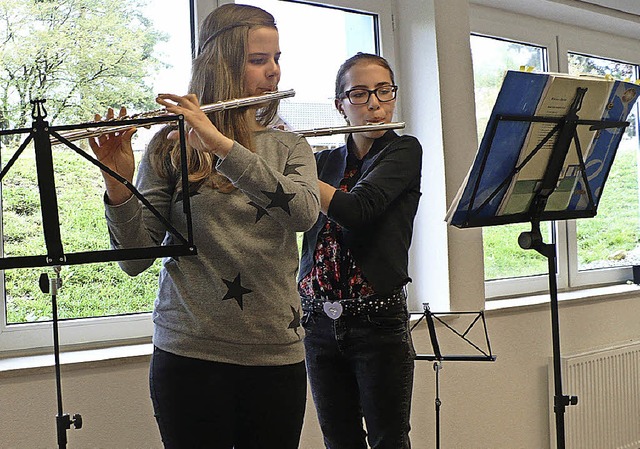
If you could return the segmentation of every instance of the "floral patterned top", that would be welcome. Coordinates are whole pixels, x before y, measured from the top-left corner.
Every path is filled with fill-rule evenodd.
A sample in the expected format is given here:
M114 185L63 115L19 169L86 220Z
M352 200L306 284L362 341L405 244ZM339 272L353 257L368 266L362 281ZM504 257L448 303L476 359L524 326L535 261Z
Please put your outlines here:
M302 296L311 297L320 297L331 301L354 298L367 297L376 293L368 283L353 257L350 249L343 245L343 236L342 227L337 223L329 219L319 233L314 253L313 267L307 276L299 281L299 291ZM349 153L344 176L339 187L343 192L349 192L361 176L362 161L357 159L353 154Z

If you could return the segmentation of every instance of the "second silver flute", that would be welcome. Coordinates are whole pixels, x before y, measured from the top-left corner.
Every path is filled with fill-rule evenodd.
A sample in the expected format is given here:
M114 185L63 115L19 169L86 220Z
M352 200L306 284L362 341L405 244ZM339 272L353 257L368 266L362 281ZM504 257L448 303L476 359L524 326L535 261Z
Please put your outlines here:
M392 129L401 129L405 127L405 122L392 122L390 123L372 124L355 126L357 125L309 129L303 130L294 130L293 132L303 135L305 137L311 137L328 136L336 134L343 134L363 132L367 132Z
M165 109L160 109L152 111L146 112L124 117L120 117L109 120L92 122L83 124L84 128L75 131L59 134L68 141L74 141L87 138L96 137L104 134L117 132L127 130L137 125L129 123L120 125L116 125L119 121L145 119L169 115ZM258 96L222 101L201 106L200 109L206 113L215 112L251 106L294 96L296 91L291 89L286 91L271 92ZM51 144L54 145L62 143L53 137Z

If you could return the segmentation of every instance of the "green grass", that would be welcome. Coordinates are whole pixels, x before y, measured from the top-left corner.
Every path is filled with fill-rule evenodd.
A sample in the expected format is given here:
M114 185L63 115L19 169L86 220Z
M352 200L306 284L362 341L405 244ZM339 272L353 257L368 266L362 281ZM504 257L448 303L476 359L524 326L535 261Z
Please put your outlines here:
M156 262L152 267L135 278L128 277L115 263L106 263L64 266L61 271L62 287L58 293L58 314L61 319L126 314L151 311L155 297L160 261ZM595 218L578 220L578 256L581 265L611 259L612 254L620 250L629 251L637 246L639 239L638 221L639 213L636 144L632 142L621 147L608 180ZM66 253L110 249L102 199L104 189L99 170L69 149L55 148L54 155L58 203L63 244ZM2 181L3 232L5 257L47 254L42 229L39 194L33 155L26 149ZM483 229L485 256L485 279L495 279L545 274L547 270L547 260L534 251L521 249L516 241L520 232L530 230L530 224L487 227ZM41 272L54 276L53 269L44 267L6 270L5 279L7 317L8 323L20 323L51 319L51 297L40 291L38 282ZM545 241L549 241L549 223L545 221L542 226ZM7 161L14 151L2 148L2 160ZM301 245L301 233L297 239Z
M521 249L518 244L518 237L520 233L531 229L529 224L513 224L511 225L484 227L483 232L484 262L485 270L485 279L499 279L509 277L522 277L545 273L548 269L546 258L534 251ZM548 223L544 223L540 225L544 236L548 235Z
M612 262L613 255L620 251L630 251L637 247L640 238L639 227L639 201L637 153L637 137L624 142L619 149L599 203L597 217L577 220L578 265L582 268L588 264L603 261L618 265L629 265L624 260ZM511 225L487 227L483 229L485 264L485 279L489 280L546 273L548 269L546 259L533 250L524 250L519 247L517 241L519 233L531 229L529 224ZM549 243L549 224L543 221L542 226L544 241Z
M150 311L155 297L160 261L156 261L152 267L135 278L128 277L115 263L103 263L63 266L61 271L62 287L57 293L58 315L61 319L70 318L106 316ZM71 150L54 148L55 178L62 243L66 254L89 251L110 249L102 199L104 191L102 179L98 169ZM2 182L4 257L46 255L46 249L43 236L39 194L33 152L26 149L4 178ZM5 271L5 282L7 317L7 323L20 323L52 319L51 296L40 291L38 280L42 272L55 277L53 269L47 267L10 269ZM2 160L6 162L14 150L2 149Z
M639 240L638 225L639 210L638 201L638 186L637 149L622 145L616 156L615 162L605 187L598 209L598 215L592 219L583 219L578 222L578 237L579 259L581 264L586 264L600 260L608 260L616 251L631 251L637 246Z

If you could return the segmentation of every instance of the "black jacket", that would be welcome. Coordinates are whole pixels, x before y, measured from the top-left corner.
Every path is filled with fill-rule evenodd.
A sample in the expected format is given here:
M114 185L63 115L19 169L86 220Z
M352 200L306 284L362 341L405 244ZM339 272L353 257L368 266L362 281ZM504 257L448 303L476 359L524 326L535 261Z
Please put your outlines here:
M413 223L419 201L422 158L422 148L417 139L411 136L398 136L394 131L388 131L374 143L362 162L361 177L349 192L336 191L328 209L328 216L343 227L345 244L351 249L356 262L377 294L385 296L400 288L410 281L408 274L408 253L413 231ZM344 176L351 138L346 145L332 150L322 151L316 154L316 159L319 179L337 188ZM310 272L313 264L313 256L319 233L327 220L327 216L321 213L315 225L305 233L299 275L299 281Z

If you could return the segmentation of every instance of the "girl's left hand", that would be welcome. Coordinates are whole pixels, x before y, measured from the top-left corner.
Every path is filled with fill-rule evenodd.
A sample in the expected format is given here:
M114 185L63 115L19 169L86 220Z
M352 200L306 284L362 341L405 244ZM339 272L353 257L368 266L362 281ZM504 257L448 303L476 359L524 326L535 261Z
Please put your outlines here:
M225 136L214 126L205 113L201 110L197 96L194 94L188 94L184 96L180 96L172 94L161 94L156 98L156 102L165 107L168 112L178 115L183 115L186 123L190 126L187 135L187 142L194 148L206 152L215 153L219 158L224 158L231 149L233 145L233 141ZM178 131L171 131L167 137L176 140L180 137Z

